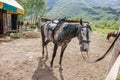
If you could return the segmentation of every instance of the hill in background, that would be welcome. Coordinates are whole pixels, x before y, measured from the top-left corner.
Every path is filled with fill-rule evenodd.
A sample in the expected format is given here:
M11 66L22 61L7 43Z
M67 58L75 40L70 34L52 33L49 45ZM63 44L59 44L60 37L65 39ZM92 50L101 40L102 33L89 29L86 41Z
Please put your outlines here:
M66 16L69 19L78 19L83 18L87 20L119 20L120 18L120 0L47 0L47 14L46 16L50 18L62 18Z

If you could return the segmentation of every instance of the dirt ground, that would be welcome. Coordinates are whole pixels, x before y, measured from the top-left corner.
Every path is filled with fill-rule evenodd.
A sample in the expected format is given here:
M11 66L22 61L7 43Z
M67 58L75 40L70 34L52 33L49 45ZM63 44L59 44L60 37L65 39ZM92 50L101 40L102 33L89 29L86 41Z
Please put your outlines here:
M41 57L42 53L41 42L41 37L39 36L32 38L29 37L29 35L24 35L28 38L23 38L15 40L7 41L1 41L0 44L0 80L100 80L104 79L109 63L109 62L111 55L109 54L106 58L99 62L95 63L89 63L85 62L81 56L79 43L76 37L70 43L66 49L64 54L63 59L62 65L63 71L59 70L59 62L60 46L58 51L53 65L54 65L52 70L50 67L50 62L52 55L53 47L53 43L51 43L48 45L48 49L49 55L48 59L46 60ZM89 54L89 60L92 61L96 60L99 57L103 55L110 45L112 41L108 41L106 40L106 36L103 36L96 32L92 32L91 39ZM36 35L41 35L38 33L36 33ZM84 56L86 56L87 57L85 52Z

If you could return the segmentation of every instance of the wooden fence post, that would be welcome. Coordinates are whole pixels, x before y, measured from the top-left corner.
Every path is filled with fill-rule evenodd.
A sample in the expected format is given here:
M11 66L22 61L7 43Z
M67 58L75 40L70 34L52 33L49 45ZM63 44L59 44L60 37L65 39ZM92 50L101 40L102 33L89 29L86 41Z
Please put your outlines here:
M120 66L120 55L119 55L114 64L107 76L105 80L116 80L119 70Z

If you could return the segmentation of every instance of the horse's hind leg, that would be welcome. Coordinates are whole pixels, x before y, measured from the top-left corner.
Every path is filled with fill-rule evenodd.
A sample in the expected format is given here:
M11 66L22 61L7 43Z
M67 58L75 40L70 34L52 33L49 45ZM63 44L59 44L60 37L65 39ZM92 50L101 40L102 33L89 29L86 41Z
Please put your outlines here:
M42 57L44 57L44 51L45 41L44 28L45 27L41 26L41 31L42 43Z
M46 54L46 58L48 58L48 51L47 46L50 41L48 40L45 41L45 42Z
M44 57L44 49L45 43L45 39L46 38L42 37L42 57Z
M61 69L61 66L63 54L67 46L68 45L64 45L63 47L62 45L61 51L59 63Z
M56 44L54 44L54 50L52 55L52 59L50 65L52 68L53 66L53 62L56 55L57 49L58 49L58 45Z

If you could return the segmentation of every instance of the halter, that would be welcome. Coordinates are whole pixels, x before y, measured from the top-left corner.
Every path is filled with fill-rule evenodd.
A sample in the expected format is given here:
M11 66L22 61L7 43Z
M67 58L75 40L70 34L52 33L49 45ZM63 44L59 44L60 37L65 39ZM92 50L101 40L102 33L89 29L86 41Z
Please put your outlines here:
M89 29L91 28L88 27L89 25L85 26L80 27L80 44L84 42L88 43L88 45L91 41L89 39ZM87 40L82 40L82 36L81 32L82 28L86 28L87 29L86 32L86 36Z
M89 29L91 32L91 27L88 25L84 26L81 26L79 29L79 37L80 41L79 44L81 44L85 42L86 44L87 42L88 46L91 41L89 39ZM83 40L83 37L81 32L83 28L86 28L86 35L84 35L86 38L86 40ZM85 61L90 63L85 57L83 54L83 51L81 50L80 49L82 57L84 60ZM88 51L89 50L86 51L88 57L89 59Z

